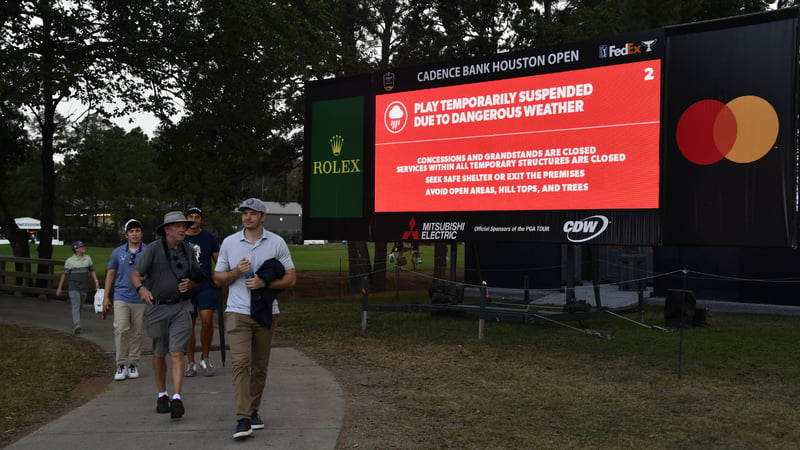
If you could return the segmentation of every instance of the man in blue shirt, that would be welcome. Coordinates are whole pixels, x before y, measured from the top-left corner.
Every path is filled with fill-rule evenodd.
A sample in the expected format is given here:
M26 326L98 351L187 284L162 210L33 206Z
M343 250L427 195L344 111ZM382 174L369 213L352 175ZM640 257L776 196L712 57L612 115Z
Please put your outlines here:
M131 283L130 276L134 269L137 257L147 245L142 242L143 233L141 223L135 219L130 219L125 223L124 228L126 243L114 249L110 257L104 288L103 311L107 312L111 309L113 300L114 318L113 322L117 369L114 376L115 380L119 381L129 378L134 379L139 377L138 367L141 353L143 334L143 317L145 305Z

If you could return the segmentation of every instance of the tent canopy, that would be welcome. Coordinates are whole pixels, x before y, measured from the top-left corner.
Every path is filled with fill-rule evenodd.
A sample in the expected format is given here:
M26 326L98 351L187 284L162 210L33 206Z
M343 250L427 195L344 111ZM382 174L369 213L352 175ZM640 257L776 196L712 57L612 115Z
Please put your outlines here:
M40 220L34 218L28 217L22 217L20 218L15 218L15 222L20 229L27 230L41 230ZM57 232L59 229L59 225L53 225L53 229Z

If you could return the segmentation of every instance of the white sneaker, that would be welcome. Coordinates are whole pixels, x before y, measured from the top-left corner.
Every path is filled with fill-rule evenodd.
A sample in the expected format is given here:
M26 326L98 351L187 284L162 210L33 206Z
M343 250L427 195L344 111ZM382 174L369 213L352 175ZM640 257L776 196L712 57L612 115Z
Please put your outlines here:
M128 370L127 376L131 379L135 379L139 377L139 374L137 366L133 365L129 365L127 370Z
M203 371L205 376L209 377L214 375L214 369L210 362L211 361L207 358L202 358L200 362L200 367Z
M117 371L116 371L114 376L114 380L118 381L126 379L128 375L128 369L123 365L119 365Z

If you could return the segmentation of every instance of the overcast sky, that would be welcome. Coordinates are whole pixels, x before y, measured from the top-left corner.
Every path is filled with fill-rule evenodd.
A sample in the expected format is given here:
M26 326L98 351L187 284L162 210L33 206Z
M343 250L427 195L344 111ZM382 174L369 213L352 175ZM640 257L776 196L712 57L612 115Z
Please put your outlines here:
M158 119L153 115L149 113L137 113L128 116L112 119L111 122L127 131L129 131L137 127L141 128L145 134L152 138L159 123ZM86 106L76 101L61 102L56 110L65 117L70 117L74 120L82 121L86 114ZM174 120L178 120L179 116L175 116Z

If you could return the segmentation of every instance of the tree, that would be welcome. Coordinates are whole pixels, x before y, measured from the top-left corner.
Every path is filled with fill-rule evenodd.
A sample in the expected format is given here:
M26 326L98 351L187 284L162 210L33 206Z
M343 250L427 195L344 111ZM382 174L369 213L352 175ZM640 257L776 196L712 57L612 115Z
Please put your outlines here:
M585 0L566 2L562 9L554 12L554 20L557 26L542 27L548 43L574 42L600 36L612 35L684 23L688 23L763 11L769 6L769 2L758 0L664 0L660 1L646 0Z
M119 225L134 216L144 224L158 223L161 212L176 206L170 187L170 180L165 171L156 164L154 147L139 128L128 132L97 115L90 115L71 128L66 140L64 166L59 175L58 198L63 199L59 204L63 209L85 217L104 217L108 219L91 225L102 234L97 238L105 243L110 238L114 244L119 241ZM70 224L74 226L87 226L84 222ZM103 176L96 176L99 170Z
M26 161L32 151L24 126L25 118L14 106L0 98L0 161L4 161L0 168L0 226L11 243L13 255L20 257L30 257L30 249L27 238L27 234L18 227L6 203L6 196L2 194L9 192L13 182L11 172Z
M300 166L302 153L302 84L310 72L320 71L323 52L320 47L328 42L319 40L318 18L325 15L327 3L315 1L293 2L264 2L256 0L206 0L197 19L197 27L180 46L179 51L188 70L181 82L181 97L184 101L184 115L177 125L163 127L156 143L158 163L163 166L179 165L185 169L172 178L173 187L192 203L220 210L231 210L237 199L252 196L282 202L300 200L300 192L290 188L291 174Z
M56 114L56 107L65 100L74 99L108 114L122 114L137 108L152 110L164 118L173 112L168 92L175 87L176 74L180 69L171 51L175 42L180 42L184 31L189 28L196 13L196 2L189 0L108 2L101 0L86 0L64 1L32 0L4 4L0 33L0 73L4 73L0 88L0 97L23 107L34 117L38 132L42 178L40 258L52 257L52 231L56 186L54 154L64 151L55 145L54 137L71 119L59 120ZM123 100L123 106L106 111L102 105L113 104L117 100Z

